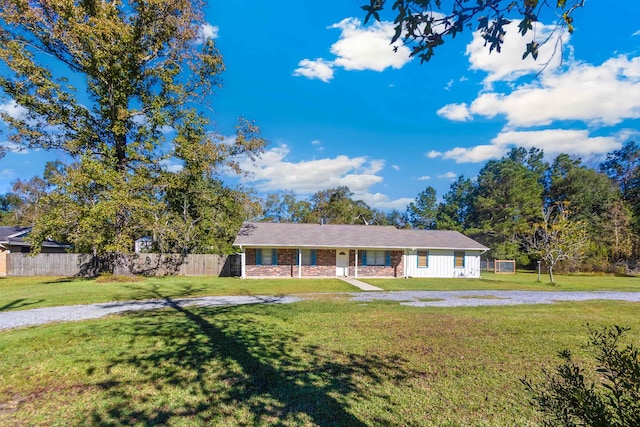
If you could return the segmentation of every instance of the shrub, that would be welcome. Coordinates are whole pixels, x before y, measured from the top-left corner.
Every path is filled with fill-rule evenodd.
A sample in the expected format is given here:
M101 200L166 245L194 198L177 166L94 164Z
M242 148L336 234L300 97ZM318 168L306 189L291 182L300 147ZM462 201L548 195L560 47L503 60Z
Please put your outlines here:
M596 363L594 371L585 369L575 362L569 350L562 350L558 356L564 361L552 371L543 371L545 379L540 383L534 383L526 378L521 380L525 387L532 397L531 403L543 414L543 425L548 426L596 426L600 427L611 426L640 426L640 368L639 349L632 344L622 345L621 338L630 329L616 325L595 329L587 325L589 332L589 339L587 347L591 349Z

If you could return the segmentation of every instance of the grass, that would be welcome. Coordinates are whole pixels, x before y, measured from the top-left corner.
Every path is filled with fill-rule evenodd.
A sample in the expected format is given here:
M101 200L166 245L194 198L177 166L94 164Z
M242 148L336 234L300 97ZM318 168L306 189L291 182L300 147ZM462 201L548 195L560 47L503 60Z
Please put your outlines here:
M511 275L482 272L480 279L428 279L424 278L394 279L365 279L366 282L383 289L392 291L405 290L429 290L438 291L461 290L521 290L556 291L640 291L640 277L617 276L611 275L553 275L557 283L549 284L547 276L541 276L541 282L537 282L537 273L521 272Z
M208 277L178 277L136 278L126 281L122 277L107 279L103 277L91 279L43 277L2 277L0 281L0 312L44 307L117 301L146 299L152 297L152 291L175 297L188 297L230 295L275 295L335 292L360 292L357 288L337 279L270 279L266 280ZM537 283L537 274L520 272L515 275L502 275L484 272L481 279L360 279L385 290L533 290L556 291L594 291L599 290L622 291L640 291L640 277L594 276L557 276L557 284ZM340 296L328 296L330 300Z
M413 425L428 426L536 426L538 416L530 407L519 377L538 376L541 368L557 363L556 352L568 346L582 359L587 335L584 323L631 325L630 340L640 341L639 304L601 301L513 307L415 308L387 302L360 304L338 300L313 300L294 304L205 308L173 308L91 321L57 324L0 332L0 425L75 425L264 426L305 426L320 425L369 426Z
M290 279L244 280L236 278L201 277L169 277L147 278L141 281L136 278L129 282L115 281L100 282L103 279L88 279L41 277L2 277L0 281L0 312L7 311L65 305L83 304L114 301L140 300L154 297L152 291L158 291L165 295L170 295L174 298L225 295L279 295L318 292L353 292L359 290L338 279Z

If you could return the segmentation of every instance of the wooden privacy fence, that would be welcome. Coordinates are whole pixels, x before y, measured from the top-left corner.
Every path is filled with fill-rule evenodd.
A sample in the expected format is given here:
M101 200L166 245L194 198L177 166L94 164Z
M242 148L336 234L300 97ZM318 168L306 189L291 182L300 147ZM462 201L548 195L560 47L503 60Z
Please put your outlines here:
M192 276L227 276L238 275L238 255L190 254L185 256L172 254L133 254L128 255L132 273L153 276L169 275ZM39 254L35 256L19 253L6 254L6 276L94 276L104 271L110 271L109 267L113 257L96 257L85 254Z

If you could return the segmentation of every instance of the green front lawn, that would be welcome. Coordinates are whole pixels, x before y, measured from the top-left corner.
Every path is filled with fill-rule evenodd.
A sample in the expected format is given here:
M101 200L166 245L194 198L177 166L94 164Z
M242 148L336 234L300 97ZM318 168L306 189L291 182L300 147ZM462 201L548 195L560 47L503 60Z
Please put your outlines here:
M538 419L519 380L526 375L539 378L541 368L557 364L556 352L569 346L579 359L585 356L586 323L597 325L616 323L633 327L629 338L637 344L640 340L639 304L603 301L530 306L456 308L415 308L387 302L360 303L316 300L284 305L170 309L136 313L98 320L50 325L0 332L0 425L64 425L115 426L119 425L218 426L534 426Z
M210 277L173 277L143 278L139 281L125 282L102 282L92 279L57 278L53 277L2 277L0 281L0 312L5 311L54 306L82 304L116 301L137 300L156 298L162 295L177 298L224 295L280 295L316 292L351 292L359 290L338 279L273 279L263 280Z
M530 290L553 291L640 291L640 277L632 277L608 275L554 275L555 284L550 284L548 276L541 274L541 281L537 282L537 274L529 272L519 272L515 274L498 274L482 272L480 279L424 279L420 278L398 279L362 279L368 283L386 290L436 290L440 291L459 290Z
M0 312L43 307L155 298L159 295L168 295L174 298L226 295L277 295L337 292L359 292L360 290L338 279L250 279L207 277L173 277L143 278L129 282L103 282L99 280L49 277L0 277ZM481 279L360 279L385 290L501 290L588 291L605 290L640 291L640 277L592 276L557 276L557 284L538 283L536 274L520 272L514 275L499 275L484 272Z

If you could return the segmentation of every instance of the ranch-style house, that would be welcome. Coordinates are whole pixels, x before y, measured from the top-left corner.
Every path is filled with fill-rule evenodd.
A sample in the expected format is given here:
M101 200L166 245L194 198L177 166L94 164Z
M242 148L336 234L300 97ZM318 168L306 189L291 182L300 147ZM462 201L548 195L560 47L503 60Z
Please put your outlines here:
M480 255L490 249L457 231L439 230L404 230L389 226L279 223L244 223L233 243L240 251L242 278L289 277L381 277L480 278Z

